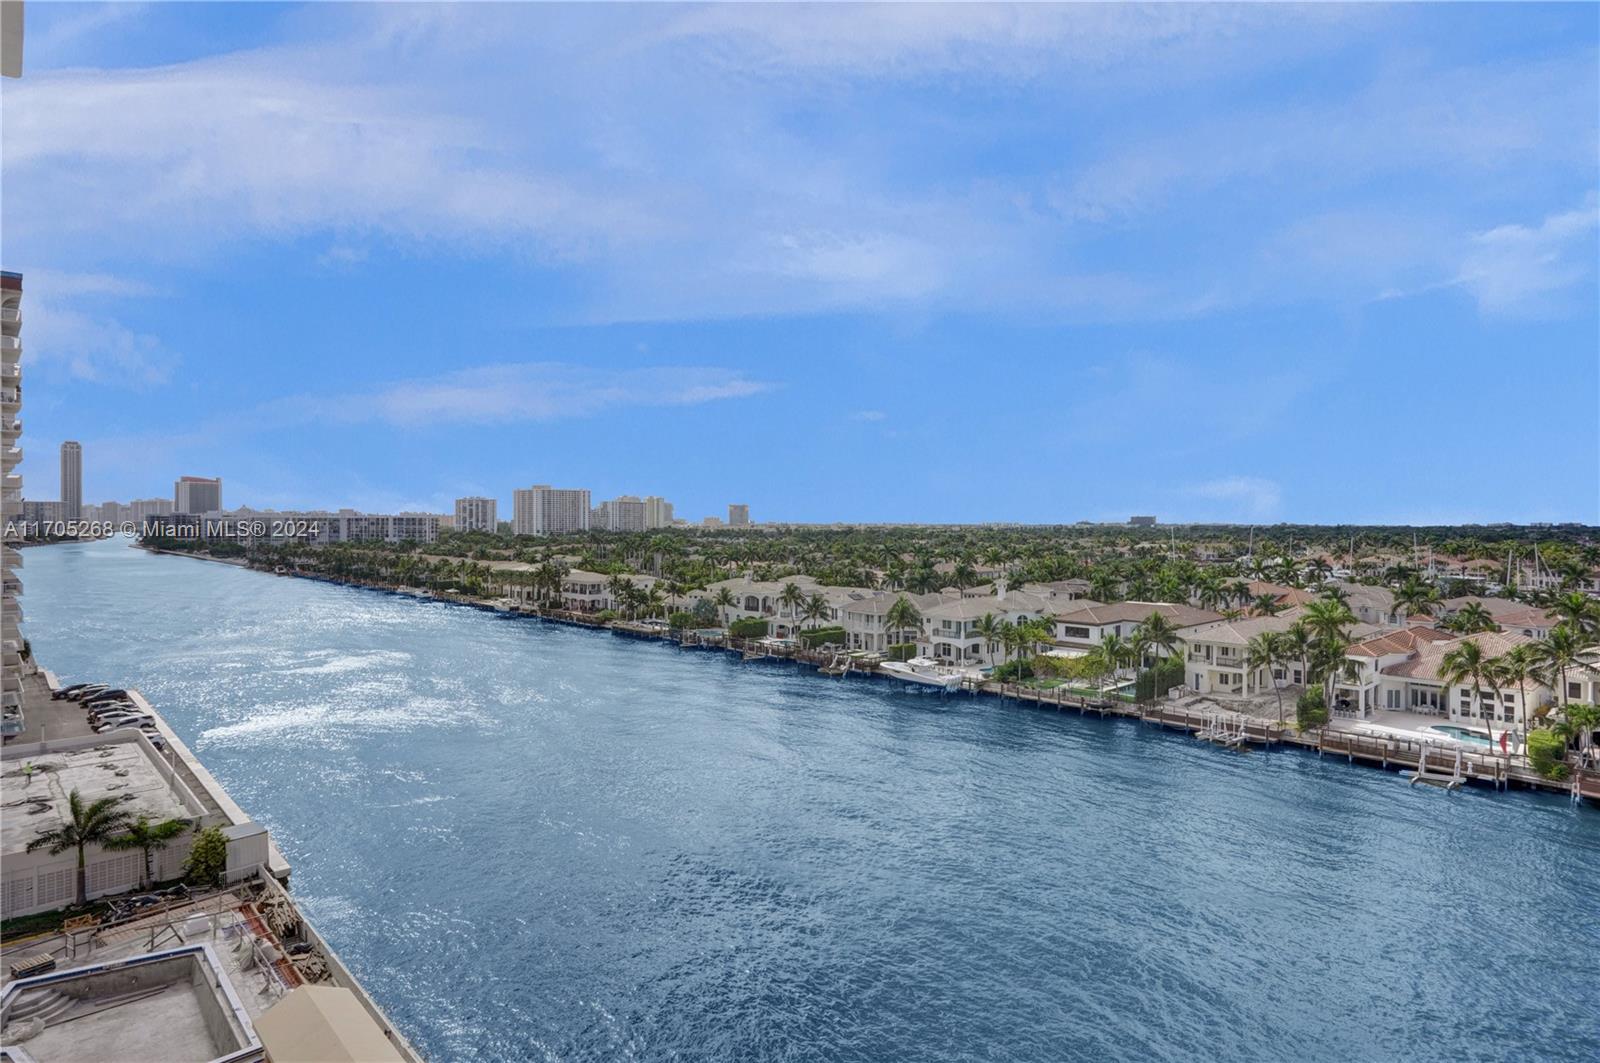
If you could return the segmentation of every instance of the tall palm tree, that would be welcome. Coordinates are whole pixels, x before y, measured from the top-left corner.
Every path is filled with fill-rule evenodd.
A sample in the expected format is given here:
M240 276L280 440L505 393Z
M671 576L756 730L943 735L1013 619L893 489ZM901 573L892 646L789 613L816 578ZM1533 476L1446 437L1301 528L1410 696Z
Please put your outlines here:
M1112 678L1116 677L1130 655L1130 647L1127 641L1115 634L1108 633L1102 636L1100 643L1096 649Z
M1180 644L1177 629L1165 615L1154 610L1135 630L1135 636L1141 646L1140 660L1142 664L1143 650L1155 650L1158 662L1163 650L1168 655L1176 652Z
M1568 670L1580 662L1584 647L1578 634L1563 622L1552 629L1546 639L1536 644L1536 652L1539 671L1558 692L1558 703L1565 704L1568 697L1566 678Z
M806 601L806 596L802 589L795 582L787 582L779 594L779 603L789 608L793 628L798 629L801 611Z
M1522 734L1526 735L1529 729L1529 720L1526 685L1528 680L1534 677L1537 665L1533 644L1523 642L1495 660L1499 681L1505 685L1516 684L1519 694L1519 711Z
M174 819L152 824L146 816L141 815L126 827L125 833L114 836L102 843L104 848L114 850L141 850L144 858L144 871L140 888L147 888L153 879L153 854L168 847L171 841L189 829L189 825L185 820Z
M902 639L890 639L896 643L902 643L905 632L912 630L920 630L923 621L919 609L902 594L890 607L885 616L885 622L889 633L900 635Z
M1439 677L1447 691L1458 686L1467 686L1472 692L1472 706L1481 712L1481 693L1486 684L1497 690L1495 669L1477 642L1469 639L1464 641L1444 654L1440 662ZM1485 715L1491 746L1494 738L1492 713Z
M1262 617L1272 616L1281 610L1282 606L1277 597L1269 592L1254 596L1251 602L1251 612L1253 616Z
M1393 605L1403 618L1414 615L1430 616L1439 599L1438 590L1412 574L1393 593Z
M1280 632L1263 631L1251 638L1246 645L1246 666L1253 672L1264 669L1276 695L1278 708L1278 718L1280 726L1284 723L1282 693L1273 675L1273 669L1284 660L1285 640Z
M1450 618L1446 626L1456 633L1467 635L1497 630L1498 626L1493 617L1481 603L1471 601Z
M1282 635L1282 643L1284 652L1288 660L1297 660L1302 664L1301 679L1303 683L1309 673L1309 661L1312 650L1313 639L1310 631L1303 622L1296 620Z
M978 621L974 630L985 642L985 651L986 659L991 663L1001 636L1001 625L992 613L986 613Z
M76 904L80 906L86 902L86 847L91 844L103 845L116 835L128 829L132 821L131 813L117 810L122 801L117 797L105 797L85 806L78 790L74 789L69 795L68 819L60 828L40 835L28 843L27 852L46 849L54 856L75 848L77 859L76 882Z
M728 626L728 610L737 606L737 600L730 587L724 586L717 589L712 602L720 611L724 629Z
M1550 611L1559 617L1561 622L1577 633L1581 640L1590 640L1600 637L1600 603L1581 592L1575 591L1558 597L1550 606Z
M818 626L821 621L829 618L832 611L831 607L823 595L819 593L813 593L805 602L802 608L803 616L806 621L813 622L813 626Z

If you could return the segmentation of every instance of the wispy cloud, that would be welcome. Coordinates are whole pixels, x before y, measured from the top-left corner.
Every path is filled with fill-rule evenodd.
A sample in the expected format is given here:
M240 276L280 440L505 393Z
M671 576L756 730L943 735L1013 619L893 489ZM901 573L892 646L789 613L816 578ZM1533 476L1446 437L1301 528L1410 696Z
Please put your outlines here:
M850 416L851 420L862 422L879 422L883 421L887 418L887 414L883 410L869 409L854 411Z
M27 274L28 300L27 325L24 338L29 364L48 374L60 372L78 380L104 385L142 389L165 383L180 360L156 335L125 325L114 308L118 300L150 297L159 294L151 285L136 279L104 273L76 273L47 269L30 269Z
M1586 207L1547 216L1539 226L1504 225L1476 234L1455 282L1471 292L1485 313L1500 315L1536 314L1555 306L1559 296L1586 282L1592 283L1600 250L1596 238L1600 225L1600 208L1591 201Z
M687 406L753 396L771 389L773 385L732 370L702 367L666 367L635 369L598 369L563 363L546 362L487 366L390 384L369 392L334 396L306 396L276 400L264 412L281 418L352 423L379 421L402 427L466 424L487 425L577 419L623 408Z

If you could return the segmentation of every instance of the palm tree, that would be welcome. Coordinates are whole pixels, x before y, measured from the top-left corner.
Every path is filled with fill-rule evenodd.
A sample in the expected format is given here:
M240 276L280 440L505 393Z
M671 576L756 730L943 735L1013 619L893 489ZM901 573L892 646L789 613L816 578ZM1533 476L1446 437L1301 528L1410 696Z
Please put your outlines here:
M1279 725L1283 726L1284 720L1282 693L1272 673L1275 666L1282 662L1285 641L1280 633L1263 631L1250 639L1246 646L1246 666L1253 672L1264 669L1277 697Z
M1564 704L1568 697L1566 679L1568 670L1579 662L1584 651L1581 639L1575 631L1563 622L1556 625L1545 640L1537 643L1535 651L1539 669L1550 685L1557 689L1559 702Z
M1446 626L1458 634L1468 635L1497 630L1498 626L1492 616L1482 604L1477 602L1469 602L1449 619Z
M986 658L991 662L1001 636L1002 628L1000 624L992 613L986 613L976 624L975 631L985 642Z
M1312 650L1313 640L1309 630L1301 621L1297 620L1282 634L1282 647L1287 659L1299 661L1302 665L1301 678L1303 682L1309 673L1309 661Z
M1533 677L1537 667L1533 644L1524 643L1514 647L1494 661L1498 671L1498 680L1506 685L1515 684L1519 692L1519 705L1522 732L1525 736L1529 729L1526 686L1528 679Z
M779 603L789 608L794 627L798 628L801 610L806 603L806 596L797 583L791 582L785 584L779 596Z
M1561 622L1576 632L1581 639L1588 640L1600 636L1600 604L1583 593L1575 591L1561 596L1552 603L1550 611L1559 617Z
M951 581L952 585L961 590L973 586L977 581L976 571L967 559L963 558L956 565L953 571Z
M1096 649L1112 678L1116 678L1121 668L1129 656L1130 652L1129 644L1118 635L1110 633L1103 635L1099 645Z
M902 594L890 607L886 614L885 621L889 632L903 636L906 631L915 629L920 630L922 623L922 618L918 608ZM903 638L890 640L897 643L903 642Z
M1263 593L1253 597L1251 604L1252 615L1259 617L1273 616L1283 608L1276 595L1269 593Z
M1394 591L1393 604L1403 619L1413 615L1430 616L1439 598L1437 589L1421 580L1415 575L1411 575Z
M1141 647L1140 659L1142 664L1143 650L1152 650L1156 651L1158 665L1162 650L1169 654L1177 652L1180 642L1177 630L1166 616L1159 612L1152 612L1135 630L1135 637Z
M718 588L712 602L720 610L724 628L728 627L728 620L727 611L737 605L737 600L730 587L725 586Z
M803 606L803 616L806 621L813 622L815 627L821 621L829 618L832 611L831 607L824 596L819 593L813 593L805 602Z
M40 835L28 843L26 851L31 852L44 848L53 856L76 848L77 862L76 885L76 905L86 904L86 847L91 844L103 845L114 836L128 829L132 821L131 813L117 810L121 802L119 797L105 797L85 806L78 791L74 788L69 795L68 820L60 828Z
M147 888L153 879L153 853L165 849L171 841L189 829L189 825L185 820L172 819L153 825L146 816L141 815L128 826L125 833L113 837L102 843L104 848L114 850L142 850L144 858L144 872L141 882L141 888Z
M1486 684L1497 690L1495 686L1496 671L1491 660L1484 655L1482 648L1476 641L1468 639L1445 653L1441 659L1439 669L1439 677L1447 692L1453 687L1466 686L1473 692L1472 705L1481 711L1481 692ZM1492 712L1485 715L1491 746L1494 738Z

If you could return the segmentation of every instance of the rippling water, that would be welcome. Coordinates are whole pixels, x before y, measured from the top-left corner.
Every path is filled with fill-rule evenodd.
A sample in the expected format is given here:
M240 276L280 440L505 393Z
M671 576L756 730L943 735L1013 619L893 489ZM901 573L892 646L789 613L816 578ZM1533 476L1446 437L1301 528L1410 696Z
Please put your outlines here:
M148 556L119 541L25 552L26 627L41 662L64 677L139 686L247 810L270 826L294 866L293 892L396 1022L432 1060L1572 1060L1595 1060L1600 1031L1600 813L1553 796L1410 790L1393 775L1290 751L1234 755L1127 721L1098 721L979 698L909 694L877 680L827 680L807 671L177 558Z

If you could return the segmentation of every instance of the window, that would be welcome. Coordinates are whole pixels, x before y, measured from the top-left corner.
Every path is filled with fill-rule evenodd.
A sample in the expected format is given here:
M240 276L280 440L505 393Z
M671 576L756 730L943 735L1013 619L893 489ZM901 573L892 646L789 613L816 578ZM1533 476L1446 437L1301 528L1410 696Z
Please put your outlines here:
M1574 700L1582 699L1582 688L1581 683L1575 682L1569 682L1567 685L1567 694L1569 699Z

